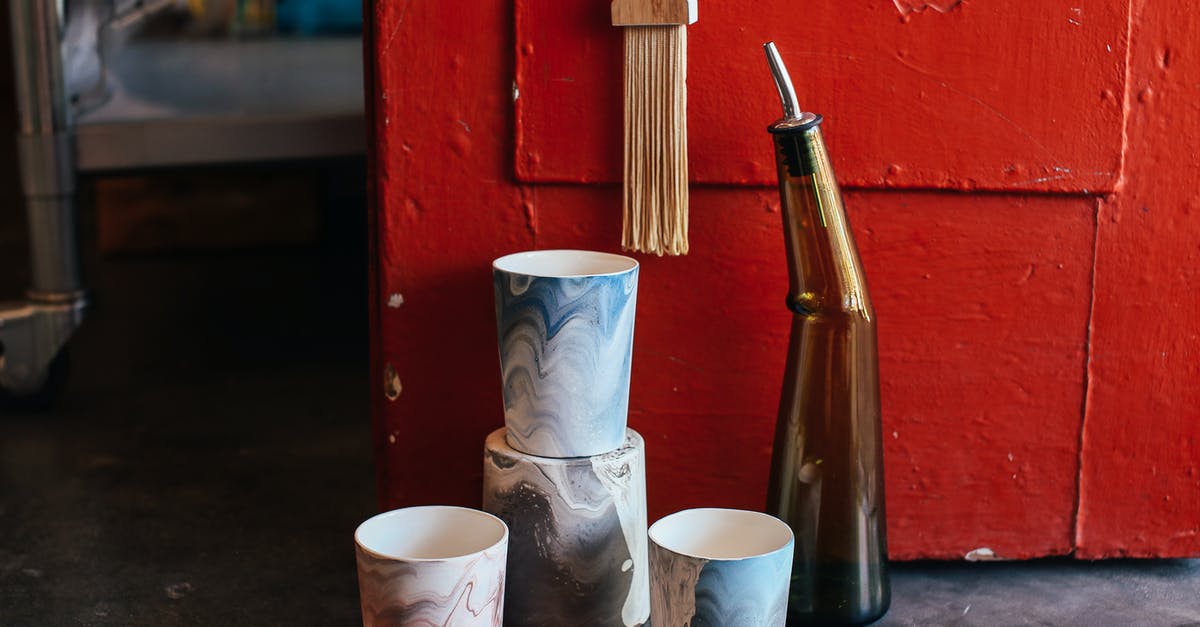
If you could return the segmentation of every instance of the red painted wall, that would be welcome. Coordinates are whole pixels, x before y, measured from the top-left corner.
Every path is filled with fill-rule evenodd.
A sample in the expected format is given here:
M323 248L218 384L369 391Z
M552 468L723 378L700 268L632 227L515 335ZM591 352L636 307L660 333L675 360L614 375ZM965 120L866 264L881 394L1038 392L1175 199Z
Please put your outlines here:
M780 116L780 106L766 70L761 43L775 39L791 68L804 108L827 114L826 135L838 149L832 155L842 183L855 186L1074 192L1111 191L1120 172L1128 0L1057 0L967 3L945 13L930 11L902 13L891 0L797 2L750 0L701 1L699 22L689 28L689 139L693 182L774 185L772 151L762 149L763 125ZM608 0L515 0L516 171L521 182L619 182L622 170L621 31L608 25Z
M1120 193L1103 199L1099 212L1087 406L1084 414L1080 509L1075 540L1082 557L1178 555L1200 554L1200 282L1200 122L1196 88L1200 83L1200 21L1191 2L1138 0L1132 18L1125 171Z
M1186 2L1039 1L935 3L944 8L901 14L920 2L809 2L802 17L784 0L702 2L700 22L691 28L692 255L682 258L643 257L629 422L648 439L650 517L693 505L762 506L788 323L782 236L765 125L778 114L758 44L773 37L793 66L806 107L822 112L847 202L879 315L891 557L958 557L981 546L1011 558L1073 553L1084 556L1200 554L1200 479L1196 388L1200 314L1191 279L1196 279L1200 168L1192 148L1200 122L1190 91L1200 67ZM482 438L503 421L490 286L490 259L522 249L565 247L616 250L620 226L619 188L612 182L620 139L619 33L606 26L605 2L515 1L462 10L435 3L377 3L368 36L373 136L373 394L381 507L438 502L479 506ZM395 370L401 394L385 397L384 372Z

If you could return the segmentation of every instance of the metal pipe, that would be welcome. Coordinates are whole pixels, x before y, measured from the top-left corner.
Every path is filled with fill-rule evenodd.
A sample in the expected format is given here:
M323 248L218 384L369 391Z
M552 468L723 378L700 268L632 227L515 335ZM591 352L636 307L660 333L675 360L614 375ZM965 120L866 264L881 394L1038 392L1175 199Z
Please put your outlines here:
M786 67L773 41L764 44L764 49L773 79L781 100L785 118L795 118L799 117L800 112L795 91Z
M17 137L22 184L29 224L32 283L29 292L33 299L59 301L76 296L82 289L76 228L75 175L71 113L63 78L61 48L64 26L58 0L10 0L15 87L19 123Z
M11 0L10 5L14 71L20 133L27 134L53 131L66 125L66 102L62 97L63 85L60 53L58 49L61 39L62 23L55 0Z

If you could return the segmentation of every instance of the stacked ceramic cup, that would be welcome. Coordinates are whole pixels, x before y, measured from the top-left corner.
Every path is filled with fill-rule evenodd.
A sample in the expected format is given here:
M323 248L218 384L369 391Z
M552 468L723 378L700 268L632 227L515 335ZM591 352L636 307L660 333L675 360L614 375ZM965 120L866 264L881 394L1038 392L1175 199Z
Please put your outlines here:
M604 625L627 626L646 624L650 613L645 484L645 451L643 438L626 426L638 274L638 263L629 257L588 251L552 250L518 253L497 259L493 265L497 325L506 427L490 434L485 443L483 508L503 520L510 529L505 615L507 625Z

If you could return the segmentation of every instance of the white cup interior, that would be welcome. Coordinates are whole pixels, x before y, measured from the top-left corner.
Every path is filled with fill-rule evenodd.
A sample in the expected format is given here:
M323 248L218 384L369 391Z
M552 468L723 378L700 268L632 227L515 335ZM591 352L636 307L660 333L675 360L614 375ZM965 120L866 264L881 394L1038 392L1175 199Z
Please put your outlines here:
M507 526L498 518L485 512L467 508L448 506L424 506L394 510L377 515L363 522L355 531L355 540L364 549L385 558L407 560L441 560L467 556L489 549L504 540L508 534Z
M717 560L742 559L770 554L785 547L792 541L793 535L791 529L779 519L766 514L744 510L713 508L682 510L661 519L649 528L649 537L656 544L673 552L704 559Z
M620 255L600 252L576 250L540 250L511 254L497 259L492 263L495 269L508 273L549 278L559 278L585 276L596 276L618 274L629 271L638 266L638 262L632 258Z

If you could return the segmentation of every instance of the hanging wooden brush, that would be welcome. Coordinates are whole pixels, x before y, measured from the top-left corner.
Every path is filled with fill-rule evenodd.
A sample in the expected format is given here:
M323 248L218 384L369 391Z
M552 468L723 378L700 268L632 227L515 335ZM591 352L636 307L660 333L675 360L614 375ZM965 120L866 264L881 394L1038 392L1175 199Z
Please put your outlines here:
M657 254L682 255L688 253L688 180L686 90L687 25L697 20L697 0L614 0L611 6L613 24L624 27L624 180L622 245L625 250Z

